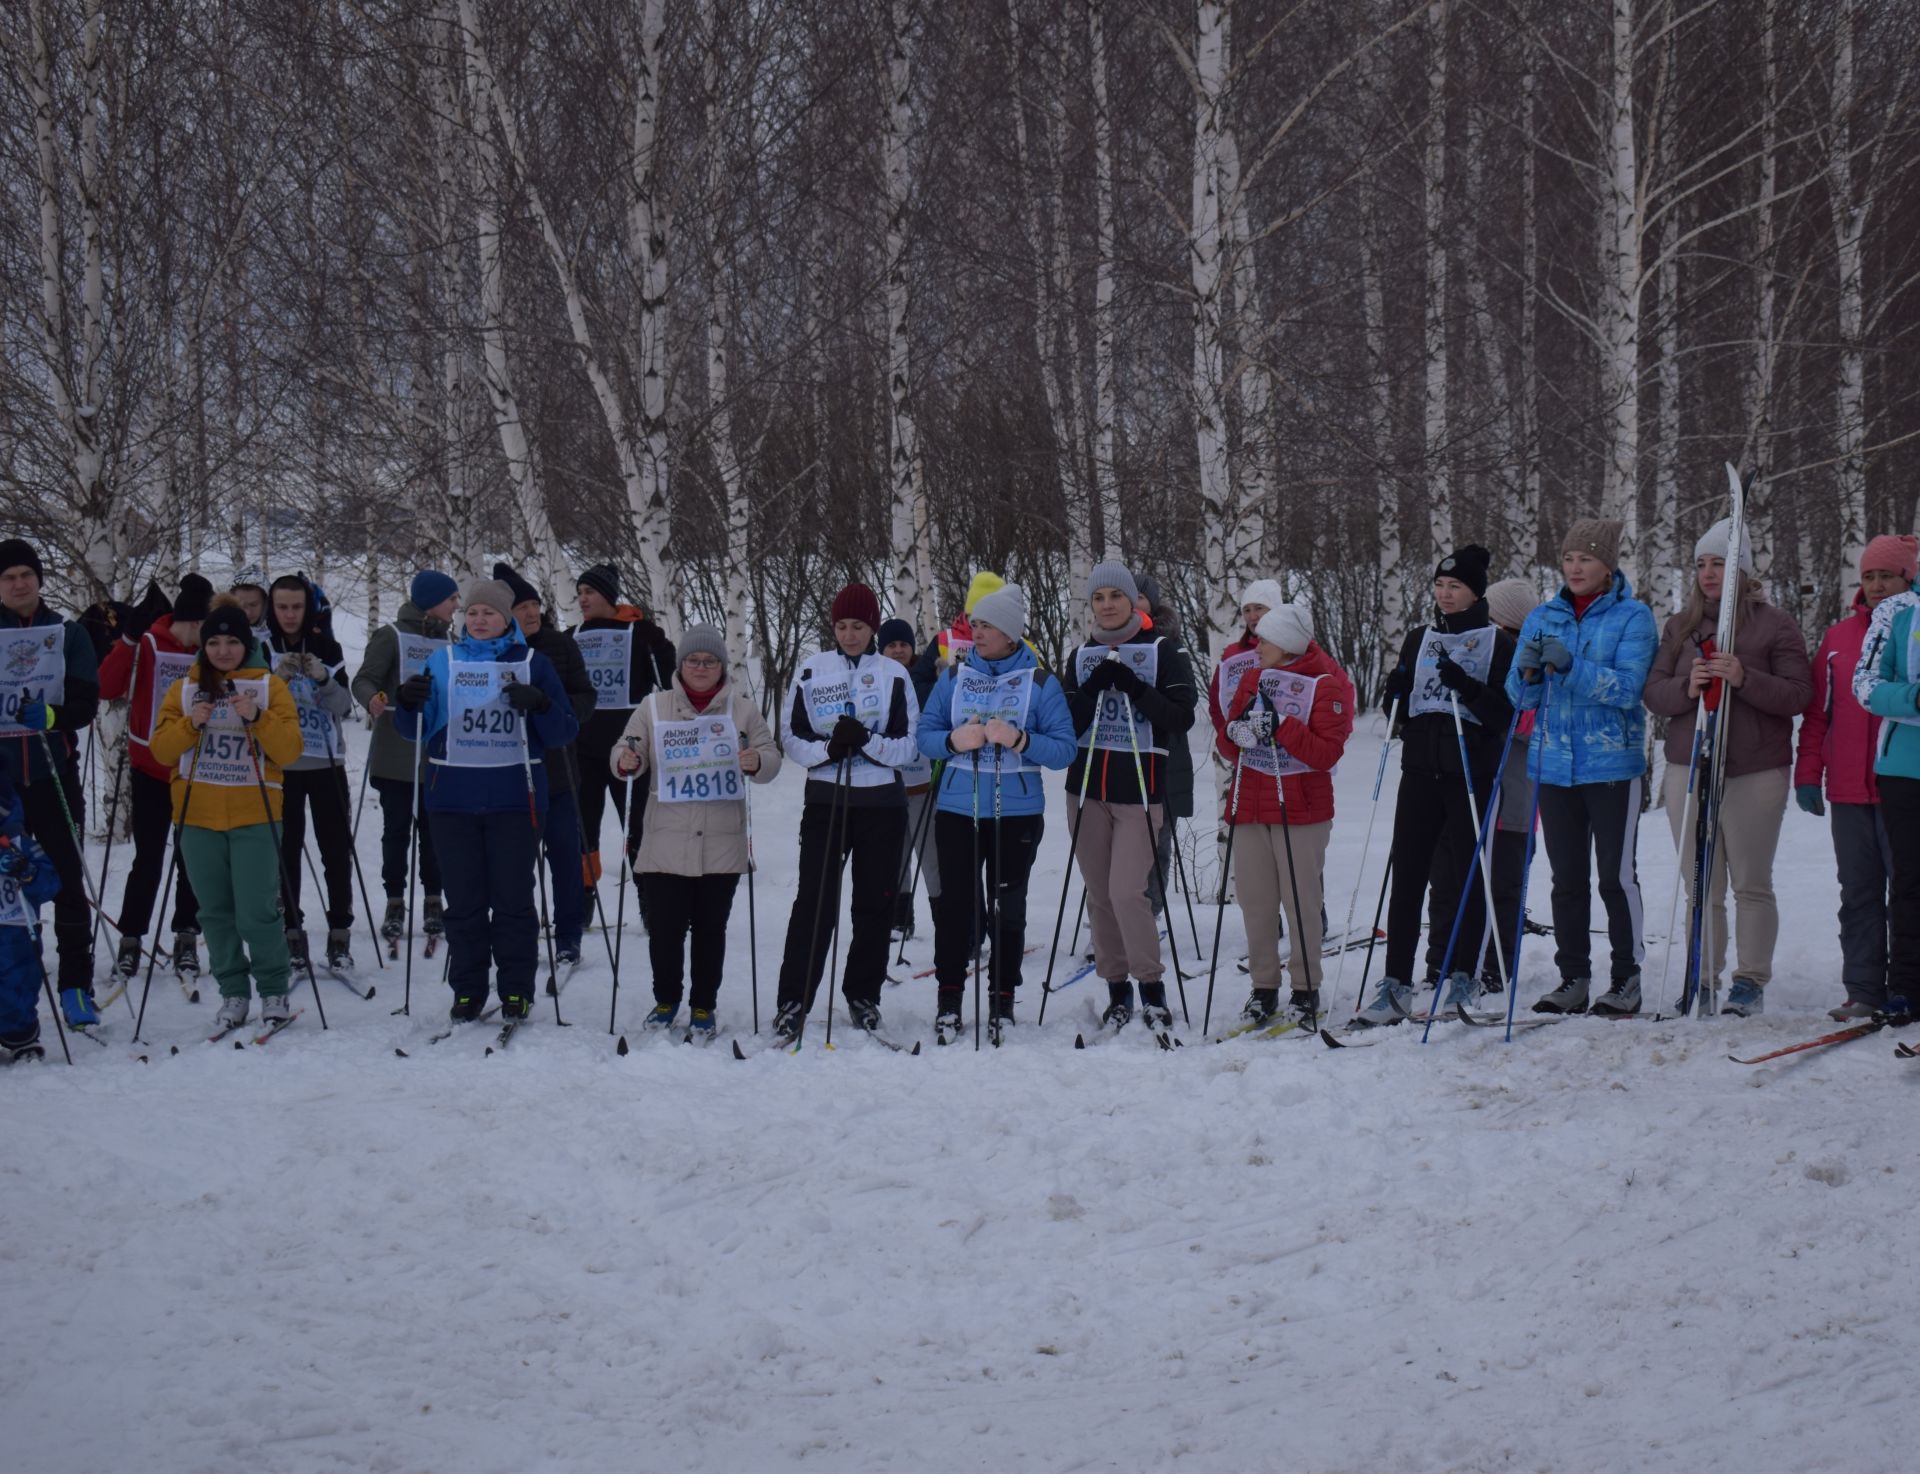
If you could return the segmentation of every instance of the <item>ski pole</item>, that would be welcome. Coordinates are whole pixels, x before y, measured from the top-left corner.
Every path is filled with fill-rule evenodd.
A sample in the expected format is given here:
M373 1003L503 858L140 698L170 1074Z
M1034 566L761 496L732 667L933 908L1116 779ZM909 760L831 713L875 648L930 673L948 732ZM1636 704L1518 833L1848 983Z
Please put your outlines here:
M341 823L347 829L349 858L353 874L357 882L378 967L385 970L384 950L378 931L355 840L355 829L348 810L348 789L343 752L337 760L332 739L335 722L331 714L322 712L327 717L322 729L328 765L326 785L338 801ZM321 843L318 834L318 815L316 806L316 843ZM326 846L322 843L323 859Z
M1344 945L1344 941L1351 937L1359 895L1364 881L1364 870L1379 810L1379 801L1388 759L1394 740L1395 725L1401 708L1401 698L1395 697L1388 709L1387 734L1379 755L1366 828L1354 887L1351 893L1343 930L1343 946L1334 984L1334 991L1339 991L1343 983L1348 950ZM1376 913L1373 931L1377 933L1379 917ZM1363 977L1361 992L1364 1001L1365 981ZM1371 958L1371 944L1368 959L1369 967Z
M125 744L119 755L106 816L106 838L99 878L94 892L98 896L104 896L118 822L118 809L124 776L132 743L133 697L137 689L141 653L145 635L135 643L132 656ZM90 952L97 954L104 911L96 910L94 927L90 940ZM89 725L89 754L92 752L93 725ZM164 891L159 903L164 914Z
M1173 836L1172 847L1176 870L1176 880L1184 901L1189 919L1190 933L1193 941L1196 965L1200 957L1201 947L1193 905L1192 887L1186 868L1177 820L1171 811L1169 795L1163 798L1164 819Z
M83 894L91 890L91 880L84 861L84 840L67 799L51 743L43 729L35 733L46 759L49 773L75 851L75 868L81 879ZM103 912L98 891L86 896L93 904L97 914ZM91 943L88 960L88 987L91 987L92 962Z
M835 883L833 887L837 931L839 860L837 825L842 786L850 774L851 754L839 758L836 765L833 790L829 797L827 824L827 854L823 856L816 892L816 900L806 956L805 991L801 1023L803 1029L818 992L818 968L823 960L818 957L818 945L822 916L826 903L829 875L833 876ZM827 1038L830 1045L832 1006L830 998L828 1011Z
M38 908L27 902L23 894L20 903L28 909L32 919L29 924L34 954L50 1013L53 1018L66 1062L72 1067L73 1061L60 1008L56 1000L50 977L46 969L43 953L42 928L38 918ZM15 846L10 836L0 833L0 850L14 851ZM138 1042L137 1027L134 1039Z
M991 973L999 975L998 981L1004 982L1008 970L1018 970L1019 957L1008 958L1003 955L1001 917L1002 894L1004 887L1002 832L1002 767L1004 747L994 744L993 821L994 826L992 856L993 884L990 893L990 914L992 933ZM1010 1005L1013 991L1011 986L994 990L1006 994ZM979 1047L978 1020L976 1016L976 1051ZM990 986L996 981L990 976Z
M614 1033L618 991L624 947L624 919L625 897L631 869L628 859L628 815L632 812L631 787L634 780L630 775L622 780L628 787L627 803L619 809L622 862L617 883L616 916L614 944L614 978L610 1008L609 1033Z
M924 797L922 812L909 841L909 850L903 857L901 873L907 880L905 895L910 908L924 863L925 847L937 801L939 787L943 777L944 759L934 762L928 788ZM905 948L907 937L903 932L894 965L905 965ZM908 860L913 863L909 871Z
M421 818L424 808L424 796L421 790L422 755L427 739L425 733L419 733L413 743L413 773L407 800L408 834L408 858L406 946L402 1014L410 1017L410 996L414 941L415 901L420 862Z
M264 768L263 759L253 732L248 728L245 735L256 778L256 785L263 804L263 811L274 845L278 870L283 893L290 893L282 827L273 817L269 793L264 781ZM324 1031L330 1027L326 1018L323 1001L309 955L305 960L306 973Z
M1167 894L1164 867L1160 859L1156 836L1151 822L1152 812L1137 737L1137 711L1130 695L1127 699L1129 711L1128 732L1149 848L1153 858L1155 877L1163 897ZM1180 966L1177 949L1177 929L1169 916L1167 938L1176 977L1176 984L1182 1007L1183 1023L1190 1028L1190 1019L1184 987L1184 973Z
M1242 769L1241 752L1236 749L1228 815L1228 830L1216 907L1216 922L1209 968L1207 993L1203 1013L1203 1036L1210 1029L1210 1013L1220 952L1220 942L1224 917L1224 909L1237 821L1238 797Z
M1301 902L1290 830L1290 823L1281 762L1282 747L1275 735L1270 737L1274 758L1274 780L1280 815L1280 824L1293 904L1294 931L1292 959L1304 968L1310 978L1317 965L1316 948L1307 946L1309 918ZM1319 1027L1318 985L1312 988L1300 990L1317 1000L1310 1010L1310 1025L1316 1033ZM1302 968L1290 966L1289 970L1297 982ZM1267 701L1269 713L1273 711L1271 702Z
M553 942L547 903L547 890L543 865L545 847L538 815L536 791L531 770L529 729L530 715L516 712L516 719L527 799L531 833L534 841L533 863L539 902L539 928L544 939L549 967L547 990L553 1001L556 1026L565 1026L559 1010L559 992Z
M1512 1039L1520 970L1520 957L1526 929L1526 902L1539 825L1540 799L1544 769L1544 753L1553 688L1552 672L1543 673L1543 693L1531 742L1530 761L1532 786L1526 853L1517 911L1508 990L1508 1011L1505 1040L1510 1043Z
M1494 910L1489 867L1485 859L1497 824L1500 793L1506 758L1519 724L1520 714L1517 710L1510 723L1491 791L1484 823L1480 819L1476 805L1471 803L1472 788L1469 776L1470 808L1474 814L1476 838L1468 877L1462 884L1447 942L1440 965L1440 982L1422 1034L1423 1044L1429 1038L1440 1000L1439 989L1450 975L1465 916L1472 896L1471 870L1477 865L1488 878L1485 897L1486 915L1482 925L1494 925ZM1504 959L1496 945L1496 953L1504 968ZM1463 762L1465 757L1463 737L1461 743Z
M1082 760L1083 774L1078 804L1075 810L1067 862L1064 872L1055 928L1050 947L1047 973L1043 981L1042 1003L1036 1021L1036 1028L1043 1026L1046 1006L1052 990L1052 979L1058 956L1058 942L1064 919L1064 912L1077 852L1078 840L1086 809L1088 788L1094 753L1099 750L1094 738L1094 731L1090 730L1087 750ZM1075 933L1077 940L1078 924L1077 918ZM1097 710L1094 722L1097 731Z
M826 1022L825 1047L830 1050L834 1007L834 996L840 987L838 970L839 950L841 881L845 875L848 844L847 827L849 821L852 760L849 754L846 765L848 783L836 793L840 822L839 835L833 854L833 872L835 876L833 917L828 962L828 1006Z
M1696 705L1696 721L1690 745L1687 782L1682 806L1681 821L1676 837L1676 851L1686 841L1695 821L1696 783L1707 718L1703 696ZM1677 852L1676 876L1671 894L1662 965L1662 997L1669 996L1673 944L1680 896L1687 888L1685 864L1680 863ZM1683 991L1690 985L1683 981ZM1693 969L1690 955L1689 972Z
M981 982L982 950L986 934L981 925L981 913L987 902L981 870L981 852L978 785L979 779L978 748L970 752L971 824L972 847L969 886L970 898L976 898L970 906L970 921L974 936L973 978L975 1001L975 1035L976 1053L980 1048L981 1018Z
M173 843L160 896L164 899L171 889L177 869L181 863L181 840L191 802L200 751L197 742L188 768L179 819L173 826ZM158 952L149 952L147 965L133 1038L136 1043L143 1042L140 1037L145 1011Z
M757 917L754 884L755 865L751 803L751 778L742 773L742 799L744 807L744 817L749 905L749 951L753 1033L758 1036Z
M1457 746L1461 761L1469 803L1470 816L1477 834L1482 828L1477 794L1464 737L1464 726L1457 692L1449 690L1449 695ZM1491 868L1491 839L1483 839L1476 847L1479 873L1483 884L1486 921L1492 931L1496 961L1503 971L1505 967L1504 950L1497 934L1498 926L1491 926L1495 908ZM1506 745L1502 747L1501 766L1495 773L1488 803L1489 817L1496 815L1500 784L1506 756L1518 720L1517 713L1509 725ZM1442 976L1443 982L1447 969L1443 963ZM1490 822L1487 827L1489 835L1494 827ZM1471 886L1470 877L1463 890Z

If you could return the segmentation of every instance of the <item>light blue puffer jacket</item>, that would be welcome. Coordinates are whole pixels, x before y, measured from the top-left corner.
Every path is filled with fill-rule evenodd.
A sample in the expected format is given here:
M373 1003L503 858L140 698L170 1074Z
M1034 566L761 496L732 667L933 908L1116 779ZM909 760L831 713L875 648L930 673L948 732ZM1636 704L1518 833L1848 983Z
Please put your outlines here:
M1876 775L1920 780L1920 667L1914 651L1914 625L1920 606L1920 593L1910 592L1887 598L1875 609L1853 676L1853 692L1860 704L1873 714L1883 718L1874 765Z
M1518 637L1522 650L1537 636L1558 638L1575 657L1568 672L1551 676L1552 700L1539 719L1531 741L1541 782L1559 787L1630 780L1646 772L1644 689L1658 645L1658 629L1650 607L1634 598L1626 576L1616 571L1612 588L1590 605L1584 617L1577 617L1567 589L1529 614ZM1547 683L1527 681L1517 656L1507 678L1506 691L1516 710L1540 710Z

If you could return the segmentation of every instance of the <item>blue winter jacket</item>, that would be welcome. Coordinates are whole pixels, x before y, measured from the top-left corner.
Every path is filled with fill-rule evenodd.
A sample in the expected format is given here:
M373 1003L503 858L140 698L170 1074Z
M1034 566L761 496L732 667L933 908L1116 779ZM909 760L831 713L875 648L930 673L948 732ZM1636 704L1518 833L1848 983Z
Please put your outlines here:
M1611 590L1599 596L1582 617L1577 617L1567 588L1528 615L1517 641L1521 651L1536 637L1558 638L1574 656L1570 669L1560 674L1541 672L1542 680L1529 682L1523 673L1518 653L1507 676L1506 692L1516 710L1539 710L1549 680L1554 700L1537 721L1532 741L1540 782L1558 787L1631 780L1646 772L1644 689L1658 645L1658 629L1650 607L1634 598L1626 575L1616 572Z
M1853 690L1857 700L1871 713L1883 718L1874 765L1876 775L1920 780L1920 660L1914 659L1914 625L1920 605L1920 593L1910 592L1885 599L1874 611L1854 673Z
M30 1032L36 1016L40 986L40 965L30 927L0 925L0 1036L18 1038ZM0 830L12 846L24 853L33 871L23 889L27 903L34 910L53 899L61 886L54 866L38 845L24 834L22 805L10 789L0 790ZM0 888L10 888L15 882L0 874Z
M1073 720L1059 680L1037 671L1024 728L1031 738L1021 757L1030 770L1003 774L1000 787L1000 811L1003 816L1043 814L1045 803L1042 775L1031 767L1066 769L1078 748ZM954 670L942 670L921 712L916 741L923 754L946 761L936 803L940 810L968 817L991 818L994 811L993 748L990 744L979 749L978 792L976 796L973 754L955 752L947 745L953 722ZM987 661L975 650L968 656L967 667L999 676L1037 667L1037 657L1024 643L1003 660Z
M489 641L465 637L431 655L425 671L433 683L427 706L417 712L394 708L395 731L406 741L417 741L422 730L427 734L425 805L430 812L493 813L526 808L527 771L520 763L495 767L457 767L445 764L449 659L527 664L529 680L548 695L549 706L524 723L537 809L544 815L548 791L543 755L547 749L563 747L577 736L578 723L557 671L546 657L530 649L516 626L510 626L506 633Z

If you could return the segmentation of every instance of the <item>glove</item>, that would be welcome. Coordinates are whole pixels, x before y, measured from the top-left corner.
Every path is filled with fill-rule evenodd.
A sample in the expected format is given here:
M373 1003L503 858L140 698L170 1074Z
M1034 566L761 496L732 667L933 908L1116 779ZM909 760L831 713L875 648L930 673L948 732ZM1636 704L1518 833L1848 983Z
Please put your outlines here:
M1396 702L1403 706L1412 693L1413 685L1412 673L1403 666L1396 666L1387 679L1383 688L1383 704L1390 709Z
M32 865L25 851L16 845L9 844L0 850L0 873L16 880L23 884L32 876Z
M316 681L323 681L328 678L329 672L325 662L315 655L308 653L300 657L301 670L306 676Z
M837 762L864 749L870 734L867 728L856 718L850 715L842 715L837 721L830 735L828 745L828 758Z
M1803 812L1817 817L1824 816L1825 810L1821 785L1817 784L1796 785L1795 792L1796 803Z
M1091 694L1097 694L1114 686L1124 668L1121 662L1110 659L1101 659L1080 687L1081 691Z
M1443 652L1438 661L1438 676L1443 686L1469 702L1480 699L1486 692L1485 684L1472 676Z
M987 732L985 725L973 722L966 722L950 731L948 742L951 749L956 752L976 751L986 744Z
M1275 716L1271 710L1261 708L1252 711L1228 724L1227 731L1229 739L1242 749L1251 749L1264 746L1271 742L1275 728Z
M56 715L55 709L43 700L37 699L24 700L20 707L18 719L21 726L31 731L43 731L52 730L55 725Z
M538 686L528 682L515 682L507 686L505 694L508 705L515 711L524 714L536 714L547 710L551 704L550 696Z
M303 669L299 657L291 653L282 656L273 668L274 673L284 681L290 681L303 675Z
M431 697L432 683L430 676L423 671L407 679L399 686L396 699L399 706L406 711L418 711L423 709Z
M1541 652L1543 637L1536 635L1519 645L1514 656L1513 665L1524 674L1534 674L1542 669L1542 657Z
M1541 665L1557 674L1562 674L1569 670L1573 662L1572 652L1558 637L1549 636L1541 639L1539 654Z
M1109 685L1136 700L1149 689L1149 685L1130 665L1117 661L1108 661L1115 671Z

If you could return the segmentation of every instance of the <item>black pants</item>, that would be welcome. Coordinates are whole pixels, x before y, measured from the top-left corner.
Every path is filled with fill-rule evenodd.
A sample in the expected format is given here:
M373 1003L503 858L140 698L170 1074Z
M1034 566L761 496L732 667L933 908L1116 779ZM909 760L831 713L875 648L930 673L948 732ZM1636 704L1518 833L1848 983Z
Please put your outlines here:
M609 801L623 824L628 826L628 857L636 855L643 837L648 788L646 781L630 783L612 777L608 760L618 734L604 737L591 725L582 729L575 746L579 775L577 794L587 851L598 854L605 809ZM630 819L628 813L628 792L632 791L633 809Z
M382 812L382 877L384 894L391 900L406 896L409 874L409 848L408 801L410 795L420 796L411 780L394 780L375 776L370 779L379 796ZM415 806L419 832L417 859L423 891L430 896L440 894L442 886L437 850L432 842L428 815L421 795Z
M344 768L333 766L316 770L283 772L282 845L286 862L282 901L288 930L299 931L304 923L300 903L303 875L302 861L309 808L327 894L326 917L329 930L347 930L353 925L353 863L350 796Z
M1888 900L1889 951L1887 981L1889 1007L1901 1006L1893 1000L1904 999L1908 1008L1920 1008L1920 780L1884 775L1878 777L1881 813L1892 852L1892 869Z
M1485 980L1511 981L1521 914L1521 895L1524 879L1528 835L1518 831L1497 831L1493 838L1492 875L1499 951L1490 942L1485 946L1480 975ZM1507 970L1502 974L1501 959Z
M1643 780L1639 779L1568 786L1540 785L1540 821L1552 872L1552 905L1557 967L1563 981L1592 977L1590 939L1592 864L1597 864L1599 889L1608 920L1612 981L1619 982L1638 974L1644 954L1643 907L1636 866L1637 838Z
M740 877L732 872L692 877L648 871L645 882L650 910L649 948L655 1004L677 1007L682 998L686 971L687 937L691 934L691 1009L714 1009L724 967L727 924Z
M1020 983L1026 930L1028 882L1044 827L1043 815L1025 815L981 820L976 828L971 818L940 810L933 820L942 876L942 894L935 904L934 964L939 992L950 995L964 989L975 949L978 918L985 915L986 940L993 945L988 990L995 995L1013 995ZM982 910L982 886L989 900ZM993 909L999 908L996 927Z
M830 784L810 782L800 830L799 887L789 921L778 983L778 1006L801 1005L809 1014L832 942L845 855L852 855L851 934L842 989L848 1001L877 1003L884 983L901 848L905 841L905 804L851 807L835 812ZM828 843L830 815L834 827L833 844Z
M1413 970L1418 949L1425 893L1432 888L1432 923L1427 950L1428 972L1439 974L1465 887L1466 904L1449 970L1455 972L1472 972L1484 923L1483 888L1469 882L1475 875L1473 856L1477 835L1463 777L1432 770L1403 770L1396 806L1392 848L1393 873L1387 923L1386 976L1403 983L1417 982Z
M39 777L18 786L25 832L40 844L60 877L61 887L53 902L54 932L58 953L57 988L92 988L92 925L83 862L60 802L63 792L75 825L84 824L84 796L75 762L63 763L56 777Z
M486 997L491 969L501 998L532 998L538 962L538 924L535 899L537 836L524 809L479 814L438 811L432 815L432 833L445 883L446 933L449 950L449 981L456 996Z
M143 938L151 922L154 905L164 877L169 839L173 831L170 782L153 778L129 765L130 799L133 857L120 905L119 922L124 937ZM198 932L198 907L184 862L174 865L176 879L172 929L176 932Z

